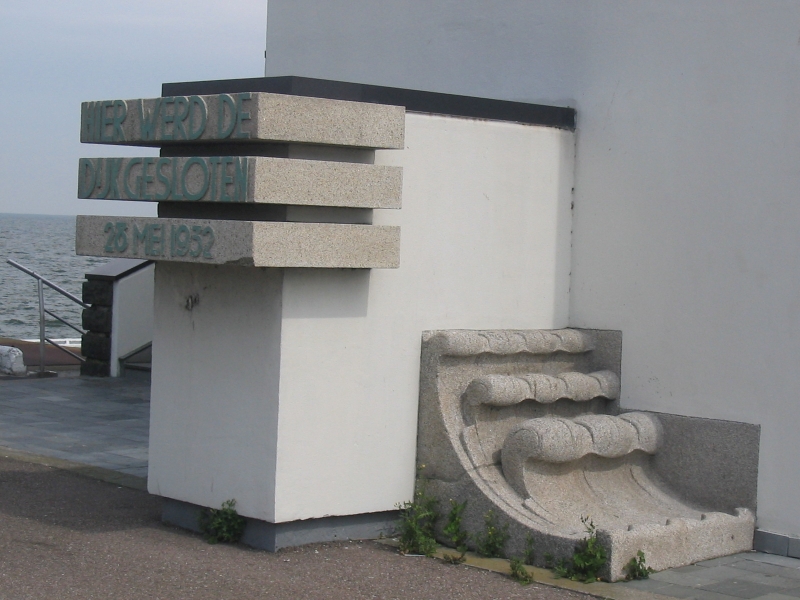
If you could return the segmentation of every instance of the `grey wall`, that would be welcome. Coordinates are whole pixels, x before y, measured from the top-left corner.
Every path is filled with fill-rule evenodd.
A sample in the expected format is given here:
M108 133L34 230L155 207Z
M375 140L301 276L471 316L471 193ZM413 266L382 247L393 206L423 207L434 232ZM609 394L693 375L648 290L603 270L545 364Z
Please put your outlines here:
M622 407L762 424L759 472L759 528L791 535L800 534L800 478L794 457L800 454L800 438L794 434L800 413L796 396L800 387L800 279L797 275L800 252L800 168L800 2L772 0L503 0L490 3L477 0L411 0L381 3L367 0L270 0L267 74L308 76L571 106L578 109L570 325L624 331Z

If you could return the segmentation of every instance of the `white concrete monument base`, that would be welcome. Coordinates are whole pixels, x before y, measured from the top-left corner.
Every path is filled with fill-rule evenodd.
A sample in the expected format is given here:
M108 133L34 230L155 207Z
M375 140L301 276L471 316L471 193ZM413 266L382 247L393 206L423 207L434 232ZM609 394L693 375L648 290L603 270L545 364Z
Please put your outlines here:
M164 518L194 529L198 507L217 507L234 498L238 513L252 520L244 541L266 548L343 537L372 537L389 523L398 504L413 498L422 331L433 329L554 329L568 325L574 110L330 82L302 81L297 96L320 94L330 100L305 103L269 95L292 94L293 78L165 85L163 99L108 101L84 104L84 142L162 145L162 158L81 159L81 195L106 199L160 200L159 219L81 218L77 245L82 252L106 256L143 252L156 263L148 490L167 499ZM309 184L294 171L319 160L372 164L347 169L364 174L357 182L330 164L312 166L326 184ZM275 134L267 100L310 111L287 121L288 134ZM274 178L259 187L253 183L263 156L278 157L290 184ZM170 125L152 128L153 113ZM351 119L329 118L337 111L355 116ZM402 170L402 209L398 200L400 166ZM312 258L298 261L298 247Z
M331 455L337 451L339 433L333 428L321 431L313 415L309 415L308 426L295 433L286 421L281 422L281 386L285 398L295 379L313 378L321 369L309 360L298 373L287 373L281 350L291 331L284 308L291 276L286 270L162 263L156 266L154 369L152 374L149 491L169 499L165 506L164 519L190 529L197 529L198 506L218 507L228 498L236 498L238 512L251 518L243 541L268 550L315 541L352 537L375 537L392 522L393 513L340 521L328 518L324 523L272 526L280 521L279 491L286 499L288 490L277 487L279 461L288 459L280 450L280 429L301 435L318 431L319 440L308 440L309 447L323 441ZM344 281L364 290L357 280L368 281L368 271L341 271ZM305 467L308 482L316 482L322 474L312 453ZM320 404L330 400L323 393L317 399Z
M168 503L164 517L185 526L193 524L192 505L214 507L234 497L240 514L266 523L248 531L260 531L261 547L275 548L304 541L378 535L400 503L411 498L414 488L421 331L435 327L559 328L567 322L573 132L551 127L408 112L404 151L376 150L374 163L403 166L403 210L373 212L373 225L401 226L402 240L398 270L266 268L157 263L149 492L179 501Z

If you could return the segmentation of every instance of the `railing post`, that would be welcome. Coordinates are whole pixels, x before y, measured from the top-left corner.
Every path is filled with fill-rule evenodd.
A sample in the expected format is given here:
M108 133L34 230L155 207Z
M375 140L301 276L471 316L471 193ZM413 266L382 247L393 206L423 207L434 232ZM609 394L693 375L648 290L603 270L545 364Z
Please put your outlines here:
M80 361L85 363L85 358L78 355L68 350L52 340L46 337L46 314L48 314L57 320L73 329L82 335L86 332L71 324L54 313L47 310L44 305L44 301L43 286L46 285L53 289L84 308L91 307L80 299L46 279L37 273L23 266L11 259L7 259L7 263L27 274L35 278L37 282L39 306L40 346L39 377L50 376L55 376L56 372L45 372L45 342L49 343L65 353L69 354Z
M45 355L45 317L44 304L43 285L42 280L37 278L38 289L39 309L40 346L39 350L40 358L40 375L44 375Z

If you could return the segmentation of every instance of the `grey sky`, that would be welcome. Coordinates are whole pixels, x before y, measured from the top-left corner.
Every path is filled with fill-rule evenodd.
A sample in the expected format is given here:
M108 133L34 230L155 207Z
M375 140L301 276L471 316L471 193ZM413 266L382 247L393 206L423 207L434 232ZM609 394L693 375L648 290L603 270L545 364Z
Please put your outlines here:
M263 76L266 17L266 0L240 0L225 2L214 0L137 0L133 2L114 2L94 0L4 0L0 5L0 130L3 142L0 164L0 213L155 215L154 203L77 200L77 167L80 156L155 155L158 150L79 144L80 101L159 96L162 82L251 77Z

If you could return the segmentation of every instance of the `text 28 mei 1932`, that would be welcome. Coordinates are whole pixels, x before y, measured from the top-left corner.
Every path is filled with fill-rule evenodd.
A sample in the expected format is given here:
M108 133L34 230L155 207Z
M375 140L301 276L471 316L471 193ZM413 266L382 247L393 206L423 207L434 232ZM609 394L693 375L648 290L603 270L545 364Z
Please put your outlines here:
M212 248L215 242L214 229L210 226L192 225L172 223L168 224L148 223L140 229L138 224L130 224L126 221L106 222L103 233L106 237L104 252L111 254L119 254L128 257L186 257L212 259Z

